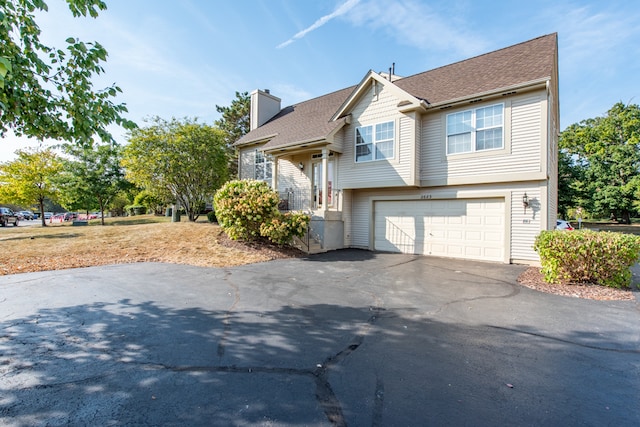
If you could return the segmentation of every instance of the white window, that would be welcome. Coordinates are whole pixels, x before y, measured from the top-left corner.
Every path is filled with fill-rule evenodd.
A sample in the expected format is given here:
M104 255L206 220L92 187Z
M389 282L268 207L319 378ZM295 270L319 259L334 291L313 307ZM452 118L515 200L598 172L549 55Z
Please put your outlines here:
M394 127L394 121L382 123L374 125L364 126L356 128L356 134L355 149L356 151L355 162L361 162L391 159L394 157L395 136Z
M254 171L254 179L264 181L271 183L272 178L272 174L273 162L272 157L261 152L256 150L255 154Z
M454 113L447 115L447 154L457 154L504 148L503 138L503 119L504 104L497 104L491 106L470 110Z

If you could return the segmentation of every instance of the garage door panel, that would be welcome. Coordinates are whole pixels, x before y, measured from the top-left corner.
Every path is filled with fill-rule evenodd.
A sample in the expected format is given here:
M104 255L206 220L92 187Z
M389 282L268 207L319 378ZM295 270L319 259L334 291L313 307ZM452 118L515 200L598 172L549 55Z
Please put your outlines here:
M456 200L386 201L376 201L374 209L374 248L378 250L472 259L502 261L504 250L504 199L457 199Z

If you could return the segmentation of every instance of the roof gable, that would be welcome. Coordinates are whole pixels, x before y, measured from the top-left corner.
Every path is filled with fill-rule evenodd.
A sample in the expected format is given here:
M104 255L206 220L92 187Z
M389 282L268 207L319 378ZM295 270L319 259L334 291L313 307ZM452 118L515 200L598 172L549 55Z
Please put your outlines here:
M420 100L416 98L376 72L370 70L334 114L331 119L335 120L346 115L351 111L371 85L380 85L387 89L391 90L400 101L404 108L412 107L415 108L420 108Z

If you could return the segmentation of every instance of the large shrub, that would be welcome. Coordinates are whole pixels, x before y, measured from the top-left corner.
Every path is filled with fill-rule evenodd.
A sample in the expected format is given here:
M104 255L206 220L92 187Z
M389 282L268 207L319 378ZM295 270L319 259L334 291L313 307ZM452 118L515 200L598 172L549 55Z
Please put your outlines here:
M640 255L640 237L628 234L582 230L569 232L555 230L541 232L535 241L534 249L539 253L545 280L550 283L591 283L618 288L630 286L631 274L630 268L638 259Z
M278 245L290 244L294 236L301 237L305 234L310 218L307 214L296 212L290 212L282 214L277 210L279 199L277 192L271 189L268 184L262 181L246 180L237 180L226 183L214 196L214 208L218 223L232 239L254 240L264 236Z
M309 216L301 213L293 212L288 212L284 214L279 213L269 221L262 224L260 230L261 234L273 242L279 245L283 245L290 244L294 236L301 237L306 233L310 218Z
M277 208L279 200L278 194L270 188L266 182L254 180L235 180L227 183L217 191L214 197L214 210L219 224L231 239L255 240L261 236L260 228L263 223L269 221L278 214Z

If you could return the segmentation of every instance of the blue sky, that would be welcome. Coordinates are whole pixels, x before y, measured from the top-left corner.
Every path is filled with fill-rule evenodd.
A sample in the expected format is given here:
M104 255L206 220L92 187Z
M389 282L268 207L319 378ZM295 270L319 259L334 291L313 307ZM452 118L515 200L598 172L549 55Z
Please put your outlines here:
M61 47L70 35L86 41L99 41L110 52L104 75L96 79L97 88L117 83L124 92L117 100L128 104L128 117L142 126L146 117L196 117L209 124L218 117L215 105L229 105L236 92L267 88L282 99L283 106L321 95L358 83L368 70L387 71L395 61L396 74L407 76L554 32L559 34L561 129L587 118L604 115L615 102L640 103L640 3L633 1L528 1L524 2L468 0L425 1L415 0L245 0L223 1L193 0L107 0L108 8L97 18L73 18L62 0L47 0L50 12L40 14L38 19L46 44ZM0 142L0 162L11 159L16 149L36 145L36 141L9 137ZM119 142L126 142L123 130L113 127L112 132Z

